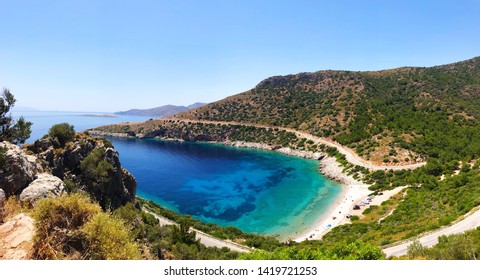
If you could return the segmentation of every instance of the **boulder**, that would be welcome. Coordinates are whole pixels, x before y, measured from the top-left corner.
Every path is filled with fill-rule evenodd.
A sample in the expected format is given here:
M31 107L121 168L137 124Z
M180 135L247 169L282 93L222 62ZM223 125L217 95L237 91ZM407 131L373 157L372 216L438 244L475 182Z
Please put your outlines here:
M26 188L22 192L19 197L20 202L23 204L32 205L40 199L48 197L56 197L60 196L63 192L65 187L63 181L57 177L47 173L43 173L38 175L36 179Z
M0 185L4 191L7 197L14 194L18 194L34 180L36 174L42 171L41 165L37 163L37 157L28 155L17 145L5 141L0 143L0 147L6 148L6 164L0 168Z

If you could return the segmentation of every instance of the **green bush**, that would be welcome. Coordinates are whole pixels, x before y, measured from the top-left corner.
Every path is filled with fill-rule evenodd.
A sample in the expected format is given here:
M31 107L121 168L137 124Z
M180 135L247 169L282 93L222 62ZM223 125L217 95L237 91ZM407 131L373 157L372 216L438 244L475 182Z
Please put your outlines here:
M101 212L100 206L91 202L87 196L80 194L73 194L54 198L48 198L40 201L36 204L32 215L35 220L35 232L33 248L34 252L34 257L40 259L61 259L73 256L85 251L83 242L83 238L79 230L91 217Z
M126 260L139 259L141 255L137 245L133 240L129 233L129 231L121 220L102 212L95 215L84 225L81 231L85 236L89 257L91 259L122 260Z
M33 257L39 259L139 259L140 255L137 244L133 242L128 229L121 220L102 212L99 205L91 202L87 196L79 193L66 195L56 198L47 198L39 201L35 206L32 215L35 220L35 232L33 248Z
M73 140L75 136L75 131L73 125L69 125L68 123L61 123L59 124L53 125L49 130L48 134L50 138L56 142L55 144L59 145L60 147L64 147L66 143Z
M102 149L95 149L86 157L80 162L80 167L83 172L85 177L92 180L102 183L106 182L108 180L108 176L109 172L113 170L113 166L109 163L107 161L103 160L104 152Z

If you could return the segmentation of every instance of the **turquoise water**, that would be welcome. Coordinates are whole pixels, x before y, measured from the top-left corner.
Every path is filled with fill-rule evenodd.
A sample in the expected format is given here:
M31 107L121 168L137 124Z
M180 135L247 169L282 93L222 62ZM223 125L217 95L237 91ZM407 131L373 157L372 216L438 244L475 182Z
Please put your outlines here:
M242 148L229 147L217 144L163 141L151 139L130 139L109 137L120 154L121 163L136 177L138 184L137 195L152 200L167 208L183 214L188 214L200 220L225 226L232 225L246 232L275 235L284 240L295 235L314 223L329 207L337 198L341 190L339 185L318 174L318 161L302 159L273 152Z
M225 226L232 225L246 232L275 235L284 240L301 232L317 221L336 200L341 190L340 186L334 182L325 178L318 173L318 161L296 158L273 152L252 149L228 147L218 144L179 142L170 142L151 139L109 138L119 152L122 165L134 175L138 183L137 196L152 200L165 207L183 214L189 214L200 220ZM115 118L87 117L78 112L21 112L28 121L33 122L31 138L26 143L32 142L43 136L54 123L67 122L74 125L77 131L117 122L134 121L142 121L149 117L120 116Z

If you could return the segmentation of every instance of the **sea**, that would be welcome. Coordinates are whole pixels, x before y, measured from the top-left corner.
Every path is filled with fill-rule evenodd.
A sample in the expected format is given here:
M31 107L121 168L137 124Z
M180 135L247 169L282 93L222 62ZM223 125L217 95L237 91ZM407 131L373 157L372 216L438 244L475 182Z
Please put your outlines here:
M290 239L305 232L327 214L328 210L338 198L341 192L341 186L319 174L319 161L289 156L275 152L246 148L231 147L219 144L165 141L156 139L139 139L107 137L119 153L122 165L134 175L137 181L137 196L151 200L164 207L182 214L187 214L199 220L224 226L234 226L248 233L265 234L272 235L283 241ZM30 143L46 134L53 124L64 122L70 123L78 131L112 123L142 121L151 117L126 116L104 117L111 113L71 112L15 112L15 116L23 115L27 120L33 123L31 137L25 142Z

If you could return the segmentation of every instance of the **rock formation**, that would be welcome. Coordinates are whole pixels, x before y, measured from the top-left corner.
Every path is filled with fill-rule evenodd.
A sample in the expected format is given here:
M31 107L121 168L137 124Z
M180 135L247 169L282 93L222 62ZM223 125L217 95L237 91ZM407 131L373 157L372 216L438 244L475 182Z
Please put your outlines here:
M64 184L62 180L57 177L47 173L43 173L36 176L38 177L26 188L22 192L19 197L20 203L28 205L32 205L40 199L48 197L58 197L63 193L64 189Z
M84 134L77 134L76 138L70 142L63 148L55 148L52 141L47 138L38 140L32 145L27 146L28 150L36 154L42 160L53 175L65 181L69 181L76 188L88 192L105 208L116 208L134 199L136 191L136 180L130 173L121 166L118 153L111 147L111 143L104 139L90 137ZM85 170L82 170L81 163L95 150L101 150L101 157L97 159L98 163L104 161L108 163L111 167L103 178L86 174ZM96 165L91 168L95 169Z
M42 167L37 162L37 158L31 155L27 155L20 147L11 143L5 141L0 143L0 147L6 148L6 164L0 170L0 185L4 191L7 197L14 194L18 194L34 180L37 173L42 171Z

